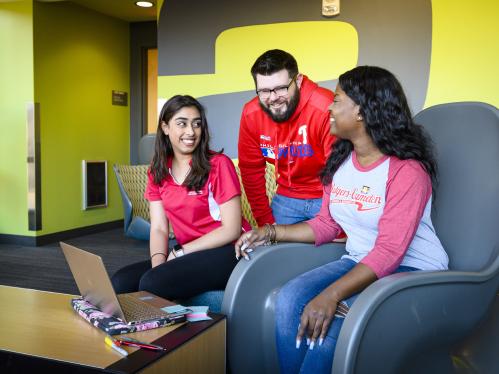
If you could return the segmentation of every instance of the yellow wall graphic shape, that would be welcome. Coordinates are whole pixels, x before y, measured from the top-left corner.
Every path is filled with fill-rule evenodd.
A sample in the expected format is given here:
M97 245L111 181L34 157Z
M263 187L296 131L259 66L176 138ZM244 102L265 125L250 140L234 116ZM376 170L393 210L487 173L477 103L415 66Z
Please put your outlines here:
M499 33L499 24L497 18L499 11L499 3L495 0L483 0L471 3L463 0L432 0L432 6L433 24L431 68L425 107L443 103L465 101L480 101L499 106L499 96L497 92L499 85L499 49L498 45Z
M335 79L343 72L356 66L358 58L358 35L354 27L346 22L298 22L261 25L234 28L222 32L217 39L215 49L215 74L205 74L170 76L162 76L158 78L158 97L164 100L176 94L189 94L195 97L250 90L255 89L250 73L250 69L256 58L266 50L277 48L290 52L297 60L300 72L305 74L315 81L319 81Z

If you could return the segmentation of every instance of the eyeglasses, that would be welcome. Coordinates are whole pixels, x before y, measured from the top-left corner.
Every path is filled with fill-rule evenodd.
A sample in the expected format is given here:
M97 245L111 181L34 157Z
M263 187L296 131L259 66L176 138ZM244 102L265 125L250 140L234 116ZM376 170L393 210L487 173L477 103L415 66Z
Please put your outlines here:
M289 84L287 85L275 87L274 89L265 89L267 88L256 90L256 92L260 99L264 100L269 98L270 97L272 92L278 97L282 97L287 95L289 88L296 79L298 75L295 75L291 80Z

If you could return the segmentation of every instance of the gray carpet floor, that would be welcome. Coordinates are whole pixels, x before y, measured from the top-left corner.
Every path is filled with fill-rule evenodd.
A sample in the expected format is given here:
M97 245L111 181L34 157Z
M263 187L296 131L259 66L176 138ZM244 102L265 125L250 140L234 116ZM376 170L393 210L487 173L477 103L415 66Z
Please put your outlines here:
M75 294L79 293L61 249L58 242L42 246L33 247L5 244L0 244L0 284L48 291ZM148 242L140 241L126 237L122 229L116 229L75 238L66 241L67 243L101 256L110 276L121 267L129 264L147 259L149 255Z

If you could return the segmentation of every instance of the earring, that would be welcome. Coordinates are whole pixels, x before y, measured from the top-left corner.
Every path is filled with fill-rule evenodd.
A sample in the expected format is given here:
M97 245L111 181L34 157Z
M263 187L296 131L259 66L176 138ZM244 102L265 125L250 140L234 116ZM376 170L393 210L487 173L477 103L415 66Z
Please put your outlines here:
M357 118L358 121L361 121L362 119L363 118L359 115Z

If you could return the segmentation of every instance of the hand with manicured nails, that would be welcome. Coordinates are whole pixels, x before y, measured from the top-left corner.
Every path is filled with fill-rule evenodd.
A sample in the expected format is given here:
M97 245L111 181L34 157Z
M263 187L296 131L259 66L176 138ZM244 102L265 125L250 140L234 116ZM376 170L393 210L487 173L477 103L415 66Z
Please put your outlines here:
M305 335L310 350L313 350L318 338L321 346L335 315L340 315L344 317L348 311L348 307L343 304L338 302L326 289L309 302L306 306L301 316L300 324L296 340L296 349L300 347L302 339Z
M319 338L319 345L321 345L326 336L332 321L335 316L344 318L348 312L349 308L343 300L362 291L369 285L377 280L377 277L373 270L366 265L358 263L355 267L337 280L318 295L307 304L301 316L300 327L296 339L296 345L298 349L304 335L310 343L310 350L314 348L317 338Z
M265 244L265 238L266 232L264 227L260 227L247 232L243 233L240 237L235 244L235 248L236 260L243 256L246 260L250 260L248 253L252 252L255 247Z

